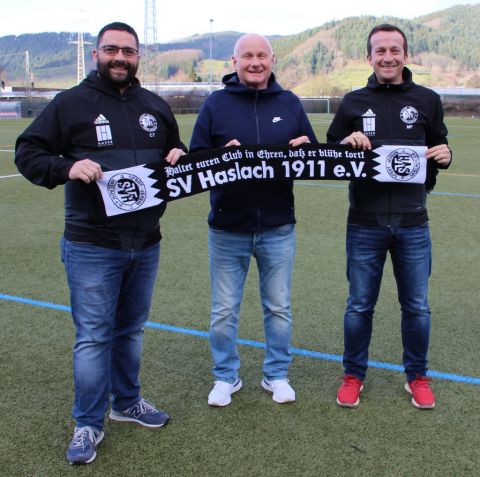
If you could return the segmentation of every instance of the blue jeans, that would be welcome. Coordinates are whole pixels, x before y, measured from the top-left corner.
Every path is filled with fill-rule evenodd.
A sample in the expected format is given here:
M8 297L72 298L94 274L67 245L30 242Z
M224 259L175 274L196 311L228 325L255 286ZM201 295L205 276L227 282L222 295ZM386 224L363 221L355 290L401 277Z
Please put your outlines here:
M344 321L344 353L343 362L346 374L351 374L363 381L366 374L368 358L368 350L371 338L374 309L378 298L386 255L390 251L401 311L401 329L403 349L403 362L408 381L415 379L417 375L425 376L427 371L427 357L430 329L430 311L428 301L428 281L431 270L431 243L428 224L411 227L373 227L348 224L346 249L347 253L347 277L349 281L349 295Z
M246 277L249 267L251 256L255 257L259 275L259 288L264 317L264 327L266 346L263 373L266 379L282 379L286 378L291 360L290 342L292 330L291 301L291 281L295 252L296 236L294 224L288 224L260 233L237 233L211 228L209 232L209 247L211 290L211 318L210 339L213 362L213 374L216 379L232 383L237 379L240 366L240 360L237 349L237 339L240 309Z
M61 244L62 260L64 264L69 285L73 320L76 328L76 338L73 354L75 396L72 414L78 426L91 426L103 430L104 418L112 395L112 409L123 410L137 403L140 397L139 374L143 340L143 328L148 316L158 268L160 248L159 244L142 251L129 251L110 249L93 245L74 243L62 238Z

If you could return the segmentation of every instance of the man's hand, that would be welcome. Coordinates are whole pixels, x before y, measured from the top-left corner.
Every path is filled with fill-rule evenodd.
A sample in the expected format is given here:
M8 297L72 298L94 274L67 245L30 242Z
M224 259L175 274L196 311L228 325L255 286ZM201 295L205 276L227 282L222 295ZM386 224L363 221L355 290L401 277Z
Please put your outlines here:
M224 147L235 146L240 146L241 144L237 139L234 139L230 140L227 144L226 143Z
M426 155L426 159L432 159L437 162L440 166L448 166L451 160L451 152L446 144L442 144L433 147L427 150Z
M302 144L310 143L308 136L300 136L289 141L289 145L293 147L296 147Z
M186 154L182 149L176 148L172 148L169 152L165 158L165 159L170 165L174 166L180 157Z
M69 172L68 176L69 180L81 180L87 184L95 181L102 178L103 175L101 167L99 164L89 159L84 159L74 163Z
M349 145L355 149L371 150L372 147L369 138L359 131L356 131L351 134L343 139L340 143L344 145Z

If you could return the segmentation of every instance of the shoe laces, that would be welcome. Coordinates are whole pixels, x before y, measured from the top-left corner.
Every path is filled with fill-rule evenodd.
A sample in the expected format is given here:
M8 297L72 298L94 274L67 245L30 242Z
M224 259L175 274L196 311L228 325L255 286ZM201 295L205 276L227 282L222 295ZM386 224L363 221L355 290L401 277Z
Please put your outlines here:
M155 407L153 405L143 398L141 398L141 400L136 404L127 410L127 413L132 414L136 417L150 413L153 413L157 411Z
M266 380L267 384L268 384L274 389L285 386L289 385L289 380L287 379L276 379L278 380L274 380L270 381Z
M83 427L75 429L74 436L72 442L72 448L80 448L85 449L85 441L90 440L95 441L92 428L88 427Z
M432 379L428 377L417 375L416 379L411 382L410 385L411 387L412 385L417 388L428 388L430 387L430 383Z
M338 378L343 381L342 386L345 387L359 388L362 384L361 380L360 380L356 377L352 375L346 375L341 378Z

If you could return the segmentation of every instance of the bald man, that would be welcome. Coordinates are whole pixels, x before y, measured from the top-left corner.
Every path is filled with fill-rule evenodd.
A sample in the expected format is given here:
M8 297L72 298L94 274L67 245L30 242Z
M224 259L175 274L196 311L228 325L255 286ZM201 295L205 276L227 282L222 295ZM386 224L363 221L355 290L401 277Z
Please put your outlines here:
M213 363L214 386L208 397L208 405L222 407L231 403L231 396L243 386L239 376L240 360L237 348L237 335L242 295L251 257L255 257L259 275L260 295L263 310L266 347L261 386L271 394L277 404L295 401L295 393L287 378L291 357L290 344L292 328L291 301L291 280L296 244L293 186L293 181L273 181L244 181L215 187L210 194L211 211L208 218L211 291L211 323L210 338ZM200 112L194 128L190 146L193 151L229 146L269 144L288 144L294 147L317 140L299 99L294 94L281 88L272 72L275 55L269 42L265 37L255 34L248 34L238 38L231 61L235 72L223 77L225 88L210 95Z

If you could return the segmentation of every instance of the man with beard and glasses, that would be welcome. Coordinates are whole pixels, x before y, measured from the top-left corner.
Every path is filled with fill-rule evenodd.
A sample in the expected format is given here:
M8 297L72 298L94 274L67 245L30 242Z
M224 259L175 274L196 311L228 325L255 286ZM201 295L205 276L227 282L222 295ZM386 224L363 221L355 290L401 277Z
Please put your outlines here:
M69 287L73 320L76 328L76 340L73 353L75 395L72 415L76 422L73 438L66 454L69 464L86 464L95 460L97 444L104 438L104 418L111 401L110 420L132 422L148 428L162 427L170 417L140 395L139 377L144 325L148 316L158 267L161 238L159 220L165 209L164 205L106 218L98 203L95 181L102 178L102 172L165 160L173 166L186 149L180 140L177 123L167 103L156 95L141 87L135 76L139 62L137 33L125 23L111 23L100 30L93 56L97 66L79 85L56 96L39 116L17 139L15 161L20 172L33 183L50 189L65 183L65 230L61 242L61 257L65 267Z

